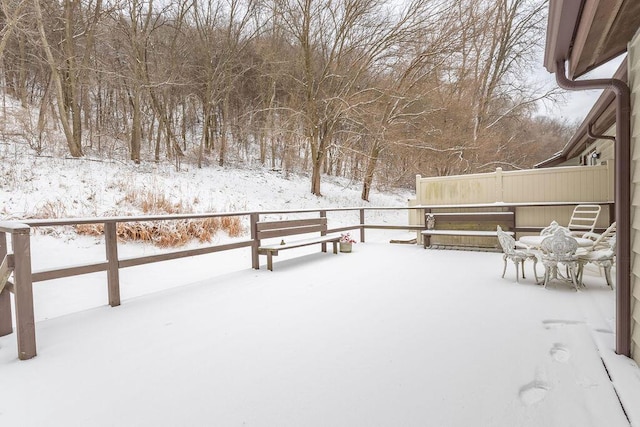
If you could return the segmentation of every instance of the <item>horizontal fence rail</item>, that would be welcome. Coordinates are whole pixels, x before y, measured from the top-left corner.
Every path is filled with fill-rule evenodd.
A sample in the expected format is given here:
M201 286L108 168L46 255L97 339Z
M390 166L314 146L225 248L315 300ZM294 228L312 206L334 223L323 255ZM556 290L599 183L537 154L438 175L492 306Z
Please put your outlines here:
M273 216L284 215L290 216L299 214L326 217L328 212L359 212L358 224L327 228L326 233L332 233L359 230L361 242L365 242L365 229L417 231L425 230L424 213L436 210L474 209L495 207L495 204L475 204L471 205L417 205L405 207L357 207L287 210L282 210L166 215L62 219L41 219L0 222L0 337L13 333L13 317L10 293L14 296L15 319L19 359L24 360L37 356L36 345L33 294L33 283L38 282L106 271L109 305L115 307L121 304L119 273L121 269L153 263L237 249L250 248L252 255L252 268L259 269L259 252L258 223L262 220L271 221ZM234 242L191 249L173 251L152 255L124 258L118 256L117 224L124 223L205 219L239 216L249 223L250 238ZM105 260L78 265L53 268L39 271L32 271L30 234L32 229L42 227L58 227L84 225L103 225ZM409 213L408 225L373 224L366 221L366 211L405 211ZM553 204L536 203L530 204L518 203L510 205L516 213L518 207L544 206ZM520 227L516 226L514 231L534 231L536 227ZM11 248L7 247L9 235L11 239ZM612 206L611 202L600 204ZM506 203L500 207L509 207ZM577 202L568 204L581 204Z

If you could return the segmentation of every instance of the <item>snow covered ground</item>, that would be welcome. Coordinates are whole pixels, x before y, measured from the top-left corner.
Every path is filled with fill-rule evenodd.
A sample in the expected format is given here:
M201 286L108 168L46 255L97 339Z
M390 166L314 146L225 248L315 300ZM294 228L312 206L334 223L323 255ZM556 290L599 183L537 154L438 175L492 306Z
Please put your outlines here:
M34 284L38 356L28 361L18 361L15 334L0 338L0 426L174 426L178 425L265 426L611 426L640 425L640 370L631 360L614 354L615 297L595 270L584 277L588 288L577 293L561 284L545 290L535 284L527 264L528 279L515 284L512 264L503 280L501 254L423 249L417 245L389 244L394 232L368 231L366 243L357 243L352 254L322 254L315 247L286 251L276 258L273 272L251 269L249 248L121 270L122 306L107 307L106 274L100 273ZM260 169L183 168L179 173L169 165L130 165L117 162L39 158L32 155L10 155L16 147L2 147L0 214L3 220L37 215L44 210L64 217L138 213L125 201L128 190L162 192L176 201L188 202L196 211L262 210L354 206L405 206L410 193L374 193L370 204L359 201L357 184L327 177L323 184L324 198L308 195L308 179ZM32 235L33 270L105 259L101 239L76 235L65 228ZM373 212L371 223L406 224L406 212ZM158 252L157 248L132 243L119 245L120 257ZM335 226L355 222L347 215L330 219ZM230 239L221 233L214 243Z
M513 267L501 280L501 254L423 249L417 245L389 244L387 234L373 234L367 243L358 243L351 254L320 253L315 248L287 251L276 260L274 272L251 269L248 249L132 268L123 277L123 304L115 309L106 306L105 280L86 278L83 284L37 283L36 312L41 319L51 307L75 306L73 312L37 322L38 357L18 362L15 335L0 338L0 424L10 426L128 425L143 426L205 425L304 426L625 426L629 424L615 393L619 394L635 426L639 423L640 375L636 365L613 352L613 295L601 277L586 276L587 289L577 293L563 284L544 290L530 278L515 284ZM95 308L82 309L82 302L93 299ZM609 378L600 357L605 358L613 383Z

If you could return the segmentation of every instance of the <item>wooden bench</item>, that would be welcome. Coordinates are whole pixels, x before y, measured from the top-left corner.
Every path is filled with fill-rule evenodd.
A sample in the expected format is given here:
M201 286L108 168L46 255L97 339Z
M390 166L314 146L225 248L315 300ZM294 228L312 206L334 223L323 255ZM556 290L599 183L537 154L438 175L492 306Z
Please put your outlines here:
M273 256L277 256L279 251L307 246L317 244L322 244L322 252L326 252L326 243L333 243L333 253L337 255L340 235L326 235L327 229L327 219L323 217L319 218L278 221L256 222L257 231L258 249L258 254L267 256L267 264L268 270L273 271ZM320 236L292 241L287 241L283 238L288 236L305 234L319 232ZM259 240L274 238L282 239L279 243L262 245Z
M429 215L433 215L435 219L435 228L421 231L423 242L423 247L426 249L430 244L430 240L431 236L448 236L471 237L497 237L496 225L501 225L507 233L513 235L514 231L509 231L515 227L515 213L512 211L501 211L497 212L472 212L450 213L425 213L425 225ZM438 224L446 224L447 228L438 229ZM456 224L461 227L465 226L468 228L456 228ZM490 226L494 228L491 230L485 228ZM470 224L474 229L469 228Z

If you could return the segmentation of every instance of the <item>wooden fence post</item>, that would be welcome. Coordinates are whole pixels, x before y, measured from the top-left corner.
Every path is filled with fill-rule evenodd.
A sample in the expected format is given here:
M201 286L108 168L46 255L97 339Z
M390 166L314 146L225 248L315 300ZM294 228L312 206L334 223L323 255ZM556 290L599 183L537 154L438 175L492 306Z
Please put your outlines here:
M117 245L117 224L113 221L105 222L104 229L106 252L106 256L108 264L107 272L109 305L112 307L119 306L121 303L119 281L119 265Z
M359 210L360 214L360 241L364 243L365 241L365 230L364 226L365 222L365 212L364 208Z
M252 253L252 269L260 269L259 262L259 257L258 250L260 241L257 238L257 223L259 220L259 214L255 213L251 213L250 218L251 238L253 242L251 247Z
M36 356L36 346L32 280L30 248L30 227L26 225L17 225L12 232L12 243L14 258L14 277L15 281L14 292L18 349L19 359L26 360Z
M496 169L495 176L495 202L503 202L503 196L504 198L503 189L503 171L501 167L497 167Z
M327 213L326 210L321 210L320 209L319 214L321 218L326 218ZM322 252L326 252L327 244L325 243L321 243L321 250ZM320 234L323 235L323 236L327 234L326 231L321 231Z
M13 332L12 319L12 313L9 288L5 287L0 293L0 336L5 336L10 334ZM8 252L6 234L5 232L0 232L0 263L4 259Z

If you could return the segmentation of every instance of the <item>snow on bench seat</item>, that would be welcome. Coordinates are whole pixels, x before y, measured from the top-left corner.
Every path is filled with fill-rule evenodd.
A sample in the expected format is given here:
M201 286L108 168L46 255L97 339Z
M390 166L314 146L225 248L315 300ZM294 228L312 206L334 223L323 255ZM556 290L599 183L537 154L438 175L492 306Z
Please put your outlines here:
M273 256L277 256L279 251L297 248L317 244L322 244L322 252L326 252L326 243L333 243L333 253L338 254L338 244L341 236L336 234L326 235L327 227L327 221L325 217L320 218L262 222L257 222L257 236L258 240L269 238L281 238L289 236L306 234L316 232L321 232L320 236L290 241L286 241L283 238L280 243L266 244L267 245L259 244L258 251L258 255L267 255L267 266L268 270L273 271Z

